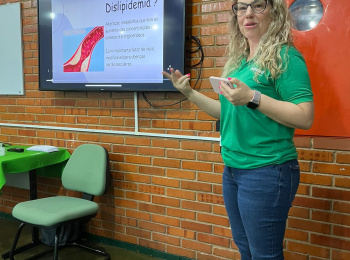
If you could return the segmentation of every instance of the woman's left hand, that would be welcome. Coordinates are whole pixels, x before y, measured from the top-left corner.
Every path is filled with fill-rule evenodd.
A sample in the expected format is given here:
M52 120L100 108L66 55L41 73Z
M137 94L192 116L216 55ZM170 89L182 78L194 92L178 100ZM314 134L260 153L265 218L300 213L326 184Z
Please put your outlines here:
M254 94L254 91L241 81L235 78L230 79L229 77L230 84L231 82L234 87L234 88L228 87L225 83L221 82L221 85L220 85L222 93L221 94L225 96L227 100L231 102L232 104L236 106L240 106L247 105L249 101L253 98Z
M291 128L298 128L306 130L312 126L314 115L314 106L313 102L305 102L297 104L294 104L290 102L278 100L274 99L263 94L261 94L261 98L260 103L257 110L264 114L273 120L281 124ZM234 78L235 79L229 79L230 82L235 85L233 89L226 85L222 82L220 86L222 93L226 98L229 101L236 106L243 106L248 104L250 100L252 100L255 91L248 87L246 84L239 80Z

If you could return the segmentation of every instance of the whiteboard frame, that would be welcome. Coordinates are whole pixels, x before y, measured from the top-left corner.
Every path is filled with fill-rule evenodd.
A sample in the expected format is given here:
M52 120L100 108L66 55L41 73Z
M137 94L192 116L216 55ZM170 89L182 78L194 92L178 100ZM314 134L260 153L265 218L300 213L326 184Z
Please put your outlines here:
M0 46L0 95L24 95L24 80L23 57L22 29L21 8L20 3L12 3L10 4L0 5L0 33L1 37Z

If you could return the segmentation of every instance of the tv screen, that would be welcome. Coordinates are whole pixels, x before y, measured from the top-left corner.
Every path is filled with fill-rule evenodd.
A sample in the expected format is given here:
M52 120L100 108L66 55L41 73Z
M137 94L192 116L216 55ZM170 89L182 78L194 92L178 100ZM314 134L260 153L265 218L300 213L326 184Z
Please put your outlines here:
M39 90L94 91L176 91L169 80L165 79L161 73L172 68L178 69L183 72L185 64L185 0L118 0L114 1L88 0L38 0L39 68Z

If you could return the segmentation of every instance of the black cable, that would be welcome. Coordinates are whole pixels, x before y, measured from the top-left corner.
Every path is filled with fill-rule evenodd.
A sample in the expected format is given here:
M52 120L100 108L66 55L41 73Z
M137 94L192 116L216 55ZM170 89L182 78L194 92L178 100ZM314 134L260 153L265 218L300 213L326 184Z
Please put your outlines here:
M193 65L191 65L191 69L192 68L199 66L199 70L197 78L195 83L193 89L196 89L198 83L201 78L202 70L203 69L204 53L201 42L200 41L197 37L190 35L192 36L187 36L186 39L194 41L196 43L197 47L195 50L186 50L186 52L191 54L195 53L200 52L200 58L199 62ZM162 107L171 106L178 104L186 100L187 100L187 98L177 101L174 103L166 105L160 105L160 106L152 104L148 99L146 96L147 95L143 92L142 91L142 95L146 102L152 107L158 108Z
M197 80L193 88L194 89L196 89L196 86L199 81L200 80L203 66L204 56L204 52L200 41L197 37L193 36L188 36L188 39L190 39L195 42L196 42L198 48L197 49L193 51L187 50L187 52L192 54L198 52L199 50L200 54L200 61L197 63L191 66L192 68L198 66L199 64L199 71L198 75Z

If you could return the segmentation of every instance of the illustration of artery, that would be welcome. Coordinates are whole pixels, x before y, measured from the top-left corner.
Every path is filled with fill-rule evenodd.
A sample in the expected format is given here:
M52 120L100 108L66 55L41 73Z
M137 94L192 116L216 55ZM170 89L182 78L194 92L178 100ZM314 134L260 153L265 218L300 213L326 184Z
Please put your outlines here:
M104 27L102 26L97 26L90 31L82 41L74 54L67 62L63 64L63 71L66 72L87 72L89 68L91 57L93 50L96 45L104 36Z

